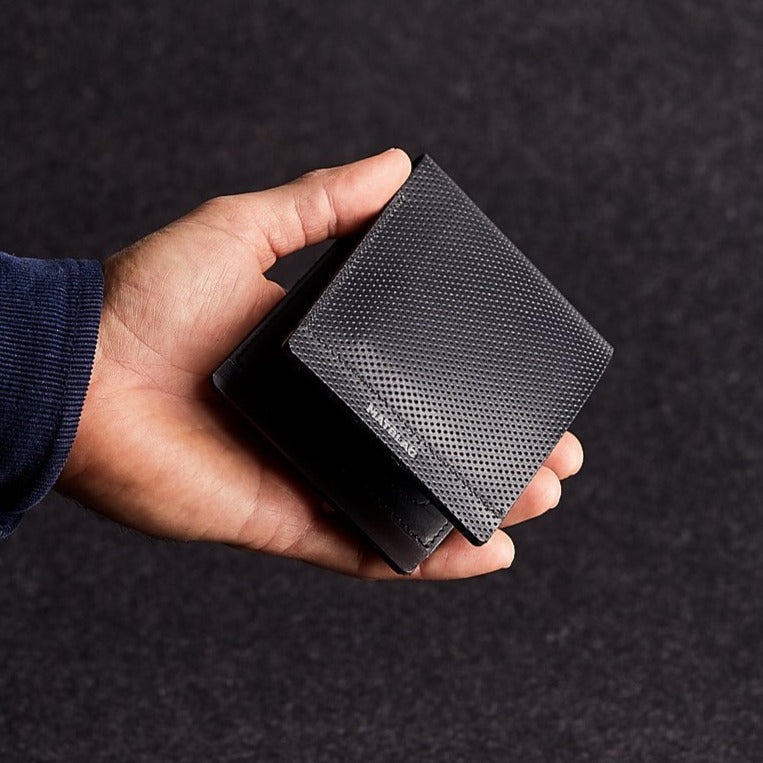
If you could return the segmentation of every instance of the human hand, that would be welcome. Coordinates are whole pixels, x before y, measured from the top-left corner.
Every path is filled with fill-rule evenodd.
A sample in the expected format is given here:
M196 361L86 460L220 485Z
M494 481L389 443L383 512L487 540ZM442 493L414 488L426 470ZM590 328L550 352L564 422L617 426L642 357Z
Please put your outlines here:
M321 502L271 458L253 449L210 384L210 374L283 296L283 289L263 275L277 258L326 239L346 235L374 218L410 173L410 161L403 151L395 149L345 166L313 172L289 184L264 191L214 199L105 261L105 297L93 372L76 439L57 488L119 522L151 534L186 540L206 540L300 559L352 575L373 578L397 577L390 567L318 507ZM413 574L425 578L457 578L482 574L508 566L513 558L513 545L506 533L498 532L484 545L476 548L455 532ZM560 480L579 470L583 456L579 441L567 433L514 506L503 526L535 517L557 504L561 493Z

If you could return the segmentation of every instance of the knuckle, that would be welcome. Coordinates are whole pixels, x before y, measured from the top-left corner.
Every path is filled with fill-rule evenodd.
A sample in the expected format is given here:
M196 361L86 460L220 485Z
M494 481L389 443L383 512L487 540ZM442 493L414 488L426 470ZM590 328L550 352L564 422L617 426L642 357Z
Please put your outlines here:
M312 531L312 522L304 525L295 522L281 521L262 550L275 555L298 558L302 556L302 551L306 541Z
M200 209L206 212L214 214L218 216L226 216L231 213L233 205L233 197L225 195L209 198L200 205Z
M320 177L325 174L326 170L322 168L316 168L304 173L300 176L299 180L305 181L309 181L322 178Z
M257 221L257 225L269 248L277 257L299 249L304 245L304 241L296 238L293 231L294 227L289 224L288 215L271 203L261 209Z
M208 223L221 228L235 230L244 227L245 223L239 198L234 195L221 195L205 200L194 212Z

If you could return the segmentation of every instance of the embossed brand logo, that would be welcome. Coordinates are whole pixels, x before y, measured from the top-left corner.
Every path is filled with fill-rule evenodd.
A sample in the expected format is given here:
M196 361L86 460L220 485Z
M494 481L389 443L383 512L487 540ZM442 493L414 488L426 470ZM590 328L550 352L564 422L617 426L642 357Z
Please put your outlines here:
M367 411L378 425L412 458L415 458L418 452L416 447L407 440L397 429L372 403L368 403Z

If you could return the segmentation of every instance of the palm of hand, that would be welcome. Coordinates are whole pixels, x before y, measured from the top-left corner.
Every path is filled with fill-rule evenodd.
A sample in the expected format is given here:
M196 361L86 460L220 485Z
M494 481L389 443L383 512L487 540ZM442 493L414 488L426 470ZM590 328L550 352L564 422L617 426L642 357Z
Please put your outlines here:
M262 193L214 200L105 262L106 289L96 361L78 435L58 487L118 521L151 534L191 540L210 540L299 558L348 573L371 577L389 577L393 573L372 553L368 553L334 519L318 510L318 501L275 462L255 450L228 415L210 385L210 374L280 298L283 290L263 275L276 256L355 227L377 212L407 175L407 157L394 151L343 168L311 174L293 184ZM475 549L455 533L417 572L428 577L457 577L478 574L506 566L513 556L511 540L500 532L487 545ZM559 500L559 479L577 470L582 454L576 440L568 434L511 512L512 522L542 513Z

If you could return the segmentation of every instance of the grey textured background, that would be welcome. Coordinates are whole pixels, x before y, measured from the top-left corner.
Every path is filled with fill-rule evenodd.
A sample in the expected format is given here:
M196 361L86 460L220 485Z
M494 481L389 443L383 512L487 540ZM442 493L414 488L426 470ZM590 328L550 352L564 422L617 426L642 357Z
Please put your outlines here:
M587 447L587 469L569 484L559 509L513 533L519 551L513 569L487 578L448 584L364 584L294 563L208 546L167 543L138 536L55 497L33 512L0 551L0 759L12 761L466 760L579 761L759 761L763 715L761 566L763 455L761 409L763 102L763 4L759 2L525 2L324 3L0 3L0 248L23 255L104 257L211 195L267 186L316 166L341 162L393 145L430 152L617 348L614 364L575 427ZM278 276L290 282L310 257L296 255Z

